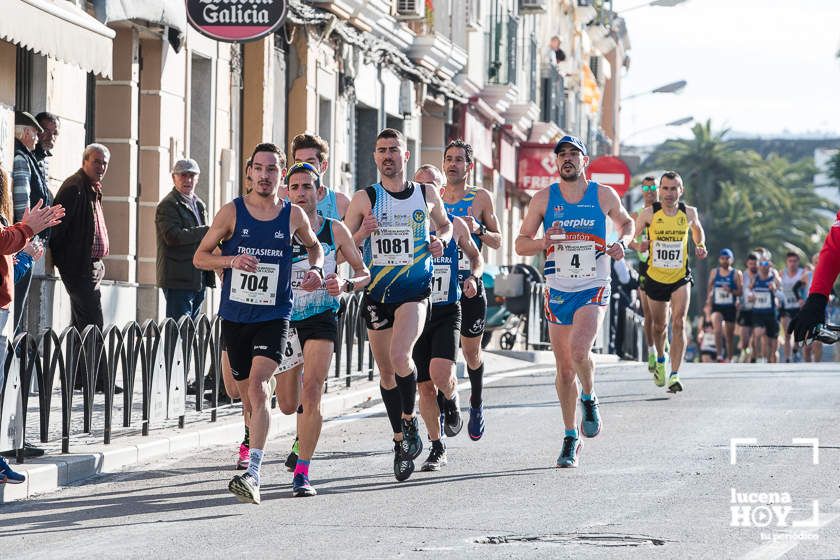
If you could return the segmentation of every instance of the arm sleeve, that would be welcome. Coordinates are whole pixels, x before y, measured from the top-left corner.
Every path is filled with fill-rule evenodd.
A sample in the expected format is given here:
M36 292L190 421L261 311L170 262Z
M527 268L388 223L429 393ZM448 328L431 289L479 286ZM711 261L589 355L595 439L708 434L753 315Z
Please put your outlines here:
M166 244L172 246L192 245L201 241L209 228L207 225L203 225L188 227L183 227L177 213L177 209L168 204L159 204L156 210L156 226Z
M820 294L828 296L840 271L840 212L838 212L837 219L829 231L819 256L819 260L816 268L814 272L814 277L810 291L811 294Z
M15 156L13 163L13 171L12 175L13 189L13 222L19 222L22 218L25 211L29 207L30 191L30 168L25 158L21 156Z

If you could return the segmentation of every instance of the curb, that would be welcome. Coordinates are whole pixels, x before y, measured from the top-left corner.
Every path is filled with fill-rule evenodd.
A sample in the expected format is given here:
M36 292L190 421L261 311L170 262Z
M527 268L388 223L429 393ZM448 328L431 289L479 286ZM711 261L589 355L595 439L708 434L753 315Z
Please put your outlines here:
M176 454L222 445L234 445L240 441L243 434L243 426L237 417L236 421L198 425L181 429L174 428L166 435L144 437L142 441L118 446L110 445L103 449L103 444L77 448L74 453L63 455L48 455L20 465L12 464L13 468L26 474L27 480L20 484L0 484L0 504L22 500L55 491L62 487L85 480L100 474L117 472L129 467ZM361 388L333 395L327 395L322 400L322 414L325 419L337 417L359 406L372 405L382 402L378 382L363 381ZM509 355L501 355L520 364L494 364L484 374L489 375L514 370L531 370L535 372L548 370L543 363L534 363ZM276 410L272 415L271 427L268 438L272 439L293 432L296 424L295 415L285 415ZM596 359L596 364L617 364L618 359Z

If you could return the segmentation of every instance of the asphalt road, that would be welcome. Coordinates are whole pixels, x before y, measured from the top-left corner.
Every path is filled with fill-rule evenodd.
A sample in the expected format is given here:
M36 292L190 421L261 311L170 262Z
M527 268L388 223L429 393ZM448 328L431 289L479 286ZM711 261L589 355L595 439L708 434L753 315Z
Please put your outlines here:
M332 421L326 427L310 473L320 495L307 499L293 499L290 490L291 475L282 467L290 438L273 439L263 471L262 505L240 505L226 489L236 450L216 448L115 474L28 501L0 507L0 559L109 557L132 558L368 558L840 558L840 492L838 488L840 368L836 365L689 365L684 374L686 392L673 396L654 386L643 366L622 366L599 369L596 385L605 425L599 437L585 441L579 469L555 469L563 433L551 372L510 372L485 388L488 430L481 442L470 442L465 432L448 441L449 464L440 473L415 473L409 481L398 484L392 475L392 451L385 414L377 407ZM733 465L730 438L755 438L755 444L738 446ZM810 442L793 442L793 438L819 438L817 465ZM734 507L742 521L752 526L732 526Z

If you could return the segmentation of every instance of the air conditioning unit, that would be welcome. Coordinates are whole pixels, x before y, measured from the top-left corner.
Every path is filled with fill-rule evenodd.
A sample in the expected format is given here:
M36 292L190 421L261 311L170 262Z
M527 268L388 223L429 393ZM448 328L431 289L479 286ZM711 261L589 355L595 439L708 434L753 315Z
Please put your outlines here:
M425 15L425 5L424 0L397 0L396 5L397 17L400 19L422 19Z
M546 0L519 0L519 9L520 13L525 14L534 14L545 13L546 9Z

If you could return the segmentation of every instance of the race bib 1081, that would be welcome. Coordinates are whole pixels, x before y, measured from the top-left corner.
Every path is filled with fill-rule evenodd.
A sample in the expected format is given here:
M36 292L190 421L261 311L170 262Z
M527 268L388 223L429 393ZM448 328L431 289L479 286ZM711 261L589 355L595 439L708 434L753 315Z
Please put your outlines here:
M371 235L372 261L372 266L404 266L413 263L414 255L414 242L412 228L408 226L402 227L381 227Z

